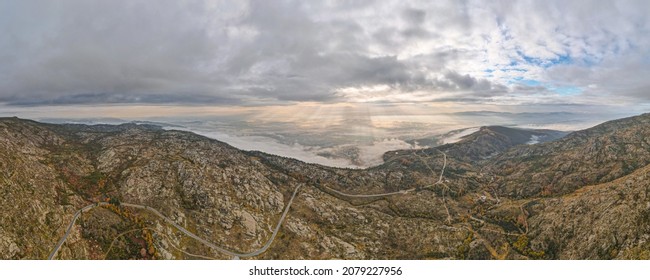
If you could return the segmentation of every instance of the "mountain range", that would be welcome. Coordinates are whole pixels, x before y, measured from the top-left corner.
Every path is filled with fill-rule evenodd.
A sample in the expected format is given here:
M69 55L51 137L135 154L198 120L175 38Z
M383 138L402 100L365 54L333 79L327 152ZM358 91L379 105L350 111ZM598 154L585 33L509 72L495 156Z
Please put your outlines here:
M650 113L639 116L610 121L591 128L566 134L554 131L526 130L497 126L485 126L453 143L425 149L389 151L383 155L384 164L366 169L344 169L305 163L294 159L253 151L242 151L222 142L184 131L166 130L154 124L93 125L73 124L50 124L15 118L0 118L0 259L219 259L242 258L265 259L650 259Z

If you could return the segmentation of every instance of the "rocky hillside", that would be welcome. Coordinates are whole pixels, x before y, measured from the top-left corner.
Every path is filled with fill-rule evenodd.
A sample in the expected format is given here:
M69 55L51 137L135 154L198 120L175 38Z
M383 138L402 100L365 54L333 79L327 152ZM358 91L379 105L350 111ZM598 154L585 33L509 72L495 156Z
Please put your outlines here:
M525 146L533 135L498 127L486 127L459 142L431 149L389 152L384 157L386 164L366 170L355 170L330 168L257 152L240 151L224 143L187 132L163 130L153 125L52 125L14 118L0 118L0 184L3 195L0 199L0 259L45 259L54 250L78 210L87 205L54 257L60 259L163 259L230 258L234 257L268 259L465 259L648 258L649 167L648 124L650 114L611 122L587 130L573 133L557 141ZM277 236L272 234L280 221ZM268 240L273 242L264 250Z
M441 149L448 149L448 153L455 158L473 162L488 159L507 150L512 147L520 145L534 144L552 141L563 137L567 134L561 131L545 130L530 130L498 126L484 126L479 129L479 131L464 137L459 142L441 147Z
M445 150L449 155L467 162L474 162L488 159L513 147L519 145L528 145L553 141L564 137L568 133L562 131L539 129L524 129L499 126L483 126L476 132L460 138L460 141L451 144L441 145L435 148L437 150ZM383 155L383 159L387 162L396 155L401 153L389 152ZM420 139L411 143L423 143L429 139ZM411 151L405 151L407 155Z
M650 259L650 180L650 166L646 166L628 175L608 183L584 187L574 193L552 198L537 200L525 200L524 207L530 216L528 220L531 244L548 253L550 258L575 259Z
M522 197L527 197L539 195L548 196L566 193L586 185L608 182L629 174L638 169L650 164L650 114L645 114L640 116L607 122L589 129L572 133L557 141L536 145L518 146L496 157L485 165L486 170L498 177L495 184L503 195Z

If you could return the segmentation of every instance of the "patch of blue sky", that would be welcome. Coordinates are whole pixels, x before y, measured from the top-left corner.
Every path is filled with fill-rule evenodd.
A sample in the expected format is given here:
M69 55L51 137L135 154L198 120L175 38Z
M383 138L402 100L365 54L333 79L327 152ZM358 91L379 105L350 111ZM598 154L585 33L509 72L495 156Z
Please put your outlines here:
M570 64L574 63L574 62L570 55L559 55L553 59L543 59L529 56L525 55L521 50L517 50L517 55L522 59L525 64L546 68L556 65L565 64ZM509 66L516 66L521 63L513 59Z
M569 96L579 94L583 92L582 88L574 86L566 86L562 87L547 87L549 90L557 93L563 96Z
M517 84L529 86L533 87L536 86L543 85L542 82L536 80L530 79L525 79L524 77L518 76L519 77L515 77L511 78L508 82L509 86L511 84Z
M497 71L494 69L489 68L482 71L484 72L482 73L486 73L482 76L486 78L490 78L494 77L493 72Z
M520 78L519 83L529 86L537 86L542 84L542 83L536 80L526 79L521 79Z
M522 77L513 77L507 84L509 85L514 84L525 85L531 87L541 86L552 92L554 92L562 96L569 96L579 94L583 92L582 88L575 86L557 86L550 84L541 82L537 80L530 79L526 79Z
M549 60L550 65L566 64L570 64L573 63L573 59L568 55L560 55L555 59Z
M519 76L517 76L515 77L509 78L511 79L507 81L508 86L509 85L516 84L521 84L521 82L519 81L523 80L523 77Z
M524 55L523 53L519 53L525 62L529 64L540 66L543 64L543 60L536 58Z
M519 68L502 68L501 70L504 72L512 71L519 72L525 72L529 71L527 69Z

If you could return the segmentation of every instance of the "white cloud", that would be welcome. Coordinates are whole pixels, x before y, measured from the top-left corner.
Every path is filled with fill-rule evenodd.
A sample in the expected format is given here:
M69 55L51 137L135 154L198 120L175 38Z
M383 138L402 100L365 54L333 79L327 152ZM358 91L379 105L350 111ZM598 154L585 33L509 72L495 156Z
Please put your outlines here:
M378 165L384 162L382 158L383 154L389 151L409 149L417 149L422 147L417 145L413 145L399 139L391 138L393 139L382 139L382 140L373 142L371 145L365 145L359 146L360 152L359 158L363 165L363 167L369 167Z
M189 131L214 139L227 143L232 146L242 150L253 151L259 151L271 154L294 158L305 162L344 168L365 168L380 165L383 161L382 156L385 152L403 149L415 149L422 147L410 144L402 140L393 138L378 140L368 144L341 145L329 147L311 146L306 146L296 143L289 145L281 143L274 139L268 137L258 136L232 135L217 131L212 131L198 130L189 128L179 128ZM355 155L346 155L345 150L351 148L359 153ZM325 153L333 155L328 157L320 155ZM170 127L167 129L180 129L177 127Z
M476 132L480 130L477 126L473 128L469 128L456 131L451 133L446 136L448 137L443 138L442 141L443 144L455 143L459 141L464 137Z
M329 158L318 155L321 148L314 146L307 147L296 143L292 145L283 144L271 138L260 136L239 136L231 135L215 131L207 131L195 130L184 128L189 131L217 140L224 142L238 149L249 151L259 151L271 154L294 158L306 162L319 164L327 166L354 168L360 168L344 158ZM168 129L180 129L177 127L171 127Z

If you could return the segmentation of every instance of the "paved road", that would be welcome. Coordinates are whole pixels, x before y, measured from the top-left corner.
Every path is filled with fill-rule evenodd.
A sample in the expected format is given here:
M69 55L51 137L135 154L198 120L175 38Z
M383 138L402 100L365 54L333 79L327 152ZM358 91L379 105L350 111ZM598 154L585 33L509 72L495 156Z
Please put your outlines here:
M194 234L171 220L155 209L147 206L129 203L121 203L122 206L131 207L146 210L151 212L158 216L188 236L217 251L230 256L234 258L251 257L259 255L263 253L269 248L280 229L282 223L285 218L296 195L303 184L299 184L296 188L270 238L263 247L255 251L248 253L238 253L219 246ZM69 235L71 230L81 213L92 209L99 206L109 204L105 202L101 202L86 206L76 212L66 231L65 235L61 238L54 249L48 257L49 260L53 259ZM381 197L402 194L406 194L417 189L415 188L393 192L374 194L349 194L327 187L323 187L342 196L360 198L364 198ZM438 184L442 182L447 163L447 155L442 151L438 150L443 156L444 161L440 176L438 181L430 186ZM420 156L416 154L423 162L425 162Z
M53 250L48 257L48 260L52 260L54 256L55 256L62 245L66 240L70 233L70 232L76 221L83 212L90 210L101 205L104 205L109 203L102 202L100 203L96 203L89 205L86 206L77 211L74 216L67 229L65 234L59 241Z
M219 246L194 234L183 227L177 224L167 217L162 214L157 210L151 207L142 205L122 202L121 206L129 207L146 210L153 213L188 236L217 251L235 258L250 257L259 255L265 252L271 245L280 229L281 225L287 214L293 201L303 184L299 184L296 188L277 224L269 240L265 244L264 246L257 250L247 253L238 253ZM77 211L66 232L48 258L51 260L56 254L69 235L72 227L81 213L102 205L109 204L104 202L89 205Z
M333 192L342 196L358 198L364 198L381 197L402 194L406 194L417 189L418 188L410 188L410 189L393 192L384 193L376 194L350 194L346 193L324 186L323 187ZM447 155L443 151L437 150L444 155L444 160L443 167L440 174L439 180L435 183L425 187L429 187L441 183L443 179L443 177L447 163ZM414 154L418 157L426 164L420 156L416 153Z
M439 152L443 154L443 159L444 159L442 171L441 172L439 178L437 182L431 185L425 187L428 187L436 185L442 183L444 173L446 168L447 162L447 156L445 152L438 150ZM427 166L427 168L433 172L431 168L426 163L422 157L420 157L416 152L416 156L418 156L423 163Z
M395 195L400 194L407 194L408 192L416 190L416 188L412 188L410 189L393 192L376 194L352 194L344 193L340 191L324 186L322 186L330 191L331 191L340 195L348 197L363 198L379 197Z
M443 179L444 172L446 168L447 162L447 156L445 152L438 150L443 154L444 160L443 167L438 181L435 183L437 184L441 183Z

